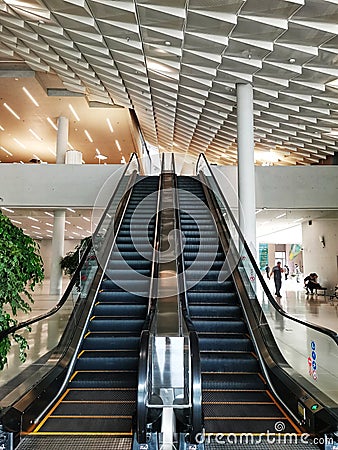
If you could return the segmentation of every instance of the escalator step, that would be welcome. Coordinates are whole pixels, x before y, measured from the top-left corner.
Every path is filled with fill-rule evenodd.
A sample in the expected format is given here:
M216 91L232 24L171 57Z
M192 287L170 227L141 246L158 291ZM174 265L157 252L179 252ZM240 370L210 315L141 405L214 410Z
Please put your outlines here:
M198 255L197 260L191 261L185 261L184 266L186 269L188 268L201 271L204 271L208 269L211 270L215 270L219 271L223 268L224 264L224 261L218 261L210 260L207 262L204 260L200 260L200 258Z
M184 252L184 259L186 262L195 260L197 256L198 261L208 261L213 260L220 261L220 260L224 261L225 257L223 252L215 251L217 252L200 252L196 253L192 252Z
M151 268L151 262L147 260L143 259L142 260L140 255L139 259L135 259L129 260L122 259L114 261L115 260L109 260L109 261L107 265L107 269L116 271L121 270L125 270L129 267L133 268L135 270L143 269L148 270L152 269Z
M121 295L132 295L139 296L143 298L148 298L149 294L150 280L148 279L142 280L134 280L130 279L132 280L128 280L128 285L129 291ZM115 292L124 292L126 291L121 291L121 287L117 284L111 279L107 279L102 282L100 288L102 292L114 291Z
M105 273L107 277L108 277L113 280L114 280L118 283L119 280L128 280L129 283L130 278L134 277L135 278L138 273L141 281L142 277L149 278L151 272L151 268L144 270L146 269L135 269L129 268L129 270L115 270L107 269Z
M147 296L138 295L132 290L128 292L120 290L116 290L117 286L116 284L109 280L101 282L101 289L96 298L96 302L114 302L115 299L117 302L121 302L141 304L143 303L146 304L148 303L148 297L149 293L147 291ZM146 287L145 283L138 283L144 287ZM115 290L112 289L114 285ZM137 286L134 283L133 286Z
M228 293L228 294L236 298L236 294L234 292L233 282L227 280L220 282L210 281L202 280L197 283L188 279L187 281L188 295L196 295L195 292L199 294L203 293L216 292Z
M142 304L123 304L109 303L105 302L103 303L99 303L95 305L92 314L95 316L123 316L138 317L145 318L147 311L147 306Z
M198 286L196 286L196 292L193 290L189 290L187 294L189 299L189 306L193 303L205 302L206 303L211 302L215 300L219 303L226 303L231 304L239 302L237 296L234 292L221 292L223 291L215 292L210 291L208 292L197 292ZM201 282L198 284L201 285Z
M231 418L252 418L256 419L263 418L268 418L278 420L284 418L283 414L279 408L273 403L263 404L265 403L256 404L246 403L244 402L240 404L231 403L225 404L217 403L219 404L208 404L204 406L205 419L221 417L230 419Z
M196 318L209 317L216 317L220 318L231 317L237 317L235 318L241 317L242 312L241 308L237 305L225 305L205 304L198 305L189 305L189 312L192 319L195 320Z
M203 352L201 355L201 369L204 373L227 372L227 373L232 372L243 372L254 373L259 371L259 366L257 360L253 355L249 353L237 352Z
M266 386L263 380L259 375L255 373L251 374L244 373L240 374L234 374L230 373L225 375L221 373L202 373L202 379L203 389L235 390L247 391L252 390L265 390Z
M129 371L131 372L121 371L114 372L112 371L83 371L79 372L75 372L70 383L70 388L128 388L137 386L137 371Z
M87 402L91 402L95 401L98 402L102 401L129 402L136 400L137 392L136 388L132 389L131 388L127 389L125 388L123 389L69 389L66 395L63 400L66 401Z
M89 350L102 350L108 348L112 350L117 349L123 350L128 349L132 349L137 350L139 347L140 340L139 336L129 337L124 336L122 337L112 336L108 334L104 335L104 333L99 335L91 333L84 338L82 349Z
M85 351L78 357L76 365L76 370L81 371L85 370L88 371L99 370L97 371L114 370L137 370L138 366L138 353L136 352L136 356L133 357L126 354L126 353L119 355L114 355L115 352L108 351L106 352L102 351L92 352ZM113 355L109 357L109 353L113 353Z
M272 399L271 398L266 391L237 391L203 390L203 403L207 404L208 403L214 404L217 403L253 403L257 404L262 403L271 403Z
M138 256L137 250L138 250L140 254L145 255L151 255L152 253L152 246L148 243L144 242L140 243L137 244L137 249L135 246L131 240L129 239L130 240L126 242L121 246L114 246L113 249L111 256L112 258L114 255L114 251L117 251L123 255L127 255L124 257L127 257L129 252L131 253L131 256L135 254L135 251ZM142 226L144 225L143 223Z
M283 433L294 433L295 429L290 424L287 420L283 420L274 418L266 418L256 419L253 417L252 419L232 418L228 420L222 419L205 420L205 425L206 433L219 434L217 433L226 434L256 434L275 433L275 428L276 422L283 422L284 426L284 430ZM286 444L288 445L282 448L278 444L278 448L291 449L290 444ZM246 445L242 447L236 445L237 448L254 448ZM224 447L222 442L220 442L216 448L220 448ZM268 445L264 448L272 449L272 445ZM262 449L263 447L257 446Z
M228 333L226 332L246 333L247 329L246 324L241 320L231 320L224 319L220 321L210 319L208 320L195 320L193 321L195 328L197 332L219 332Z
M90 321L89 328L90 331L98 331L102 332L113 331L133 332L138 331L140 332L144 324L144 320L140 319L136 320L136 319L125 320L102 318L98 316L94 318Z
M76 434L85 433L116 433L117 435L122 434L131 434L132 418L108 417L100 417L100 420L96 420L92 417L85 418L69 417L62 418L56 417L49 420L42 426L39 432L60 433L65 433L63 434L72 433Z
M51 418L58 416L58 417L63 416L73 417L76 416L87 416L92 417L95 421L95 418L100 418L103 416L110 416L131 417L135 408L134 402L121 402L115 403L107 401L103 402L96 401L89 403L78 402L70 401L72 402L64 401L52 412Z
M240 337L228 336L230 337L219 336L216 340L215 336L211 337L208 337L204 335L200 335L199 340L199 346L201 352L214 350L215 351L228 351L236 349L236 351L252 351L253 347L250 339L244 335L240 335Z

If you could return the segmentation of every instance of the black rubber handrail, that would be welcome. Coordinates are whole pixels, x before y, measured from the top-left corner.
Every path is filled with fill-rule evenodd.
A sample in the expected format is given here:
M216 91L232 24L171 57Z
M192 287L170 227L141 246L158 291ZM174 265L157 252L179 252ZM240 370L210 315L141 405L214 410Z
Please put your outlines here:
M268 299L274 308L282 315L288 319L310 328L328 336L338 345L338 333L324 327L294 317L285 312L273 297L259 269L255 259L250 249L232 212L216 179L204 154L201 152L196 164L196 174L199 174L198 168L200 160L204 159L213 180L217 187L220 196L230 218L239 236L241 243L247 254L255 272ZM212 186L208 186L212 191Z
M147 441L147 407L146 403L149 396L149 387L152 382L149 370L149 354L151 347L151 330L155 318L157 307L157 299L155 294L157 293L157 283L159 271L158 251L159 245L161 220L160 201L162 185L162 178L160 175L159 180L156 214L155 232L153 244L153 250L150 291L149 292L149 304L147 317L143 326L141 334L138 373L137 403L136 410L136 439L139 444L145 444ZM161 162L163 164L164 157Z
M189 334L189 341L191 368L191 384L190 388L192 396L191 397L192 402L191 413L191 424L190 437L191 443L196 443L196 436L204 431L203 430L202 397L201 363L200 358L200 353L198 336L190 317L187 300L184 270L184 266L183 247L180 235L177 239L178 248L177 249L177 266L179 293L180 302L182 314ZM179 210L179 204L177 178L175 171L175 165L173 161L174 169L174 188L175 190L174 201L176 229L181 230L181 224Z
M82 256L78 266L66 289L59 302L49 311L40 315L15 325L0 332L0 341L9 335L14 333L23 328L28 327L57 313L66 302L73 289L76 284L83 266L93 246L93 242L99 231L102 224L119 188L120 188L122 181L134 158L136 158L139 171L139 163L137 154L134 152L131 156L129 161L123 172L115 190L103 214L102 215L98 225Z

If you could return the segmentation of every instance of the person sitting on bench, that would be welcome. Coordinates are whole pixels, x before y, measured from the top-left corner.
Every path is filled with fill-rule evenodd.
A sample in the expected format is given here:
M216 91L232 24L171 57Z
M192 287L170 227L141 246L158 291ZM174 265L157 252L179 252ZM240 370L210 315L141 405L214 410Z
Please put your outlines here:
M315 272L311 273L306 277L304 279L304 287L306 290L307 294L309 294L310 292L311 296L314 292L314 290L320 289L324 289L318 282L318 276Z

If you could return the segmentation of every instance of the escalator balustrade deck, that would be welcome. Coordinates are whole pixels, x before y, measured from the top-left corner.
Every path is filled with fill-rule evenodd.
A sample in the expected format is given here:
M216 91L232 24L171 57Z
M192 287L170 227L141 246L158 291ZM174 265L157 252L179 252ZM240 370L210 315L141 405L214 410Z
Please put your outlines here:
M62 397L33 432L35 434L101 434L123 436L131 435L133 415L136 401L140 335L147 313L152 261L152 247L155 231L155 220L158 183L158 177L147 177L136 183L134 188L113 249L110 258L104 278L99 289L88 325L68 387ZM142 224L142 233L139 232L139 224Z
M206 203L202 185L196 178L180 176L178 181L181 227L184 237L184 246L183 251L189 313L199 338L202 378L202 399L206 433L273 433L277 431L290 432L300 432L283 411L269 391L258 361L239 299L231 275L224 275L225 265L225 256L219 240L215 223Z

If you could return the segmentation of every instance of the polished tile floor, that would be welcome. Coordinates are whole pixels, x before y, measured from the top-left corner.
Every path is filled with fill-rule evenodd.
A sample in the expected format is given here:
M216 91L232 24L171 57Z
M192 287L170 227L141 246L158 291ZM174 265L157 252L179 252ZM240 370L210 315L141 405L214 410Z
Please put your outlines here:
M307 295L304 286L302 278L298 284L294 278L289 278L287 281L283 280L281 292L282 297L279 299L279 303L283 310L289 314L302 320L310 322L330 329L338 333L338 298L333 301L329 302L329 296L317 295ZM271 292L274 293L274 284L272 279L266 280Z
M278 315L263 296L260 301L276 340L284 356L291 366L305 376L310 377L312 383L324 388L325 393L338 403L338 346L332 339L320 336L319 334ZM279 301L282 308L293 317L325 327L338 333L338 299L330 303L327 297L306 295L302 280L298 284L293 278L283 282L281 291L282 297ZM56 316L52 316L47 322L34 325L30 333L26 333L30 348L26 363L20 363L18 356L18 350L14 344L8 359L8 364L0 374L0 388L31 364L37 364L39 358L54 347L61 335L73 306L72 300ZM37 289L34 295L35 301L32 307L31 316L39 315L51 309L59 299L48 295L48 279L41 288ZM318 360L321 364L321 370L318 370L318 379L314 379L313 372L309 373L308 360L312 353L311 346L317 345ZM266 280L270 290L274 292L273 280ZM64 288L69 280L64 279Z

